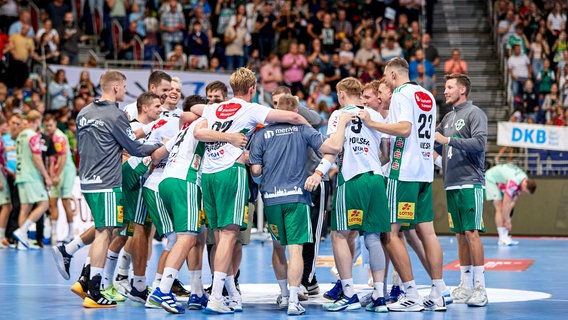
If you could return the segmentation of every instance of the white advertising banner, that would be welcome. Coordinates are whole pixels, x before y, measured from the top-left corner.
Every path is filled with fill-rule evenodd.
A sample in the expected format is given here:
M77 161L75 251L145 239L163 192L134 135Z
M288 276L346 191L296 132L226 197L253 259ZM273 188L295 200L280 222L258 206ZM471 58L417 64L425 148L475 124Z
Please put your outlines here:
M501 146L505 146L540 149L547 150L568 151L568 127L560 126L531 124L510 122L499 122L498 125L497 144Z
M228 86L230 91L229 81L230 75L221 73L195 72L191 72L168 70L163 70L173 77L179 77L182 82L182 93L184 98L195 93L205 97L205 88L208 83L217 80L223 82ZM124 100L124 102L120 103L121 107L135 101L140 94L147 91L147 84L148 78L152 71L151 69L117 69L126 76L127 80L126 94ZM65 70L67 80L71 87L75 88L79 82L80 75L82 71L87 71L93 84L98 87L101 74L107 69L93 68L89 68L73 66L50 65L50 69L54 72L59 69Z

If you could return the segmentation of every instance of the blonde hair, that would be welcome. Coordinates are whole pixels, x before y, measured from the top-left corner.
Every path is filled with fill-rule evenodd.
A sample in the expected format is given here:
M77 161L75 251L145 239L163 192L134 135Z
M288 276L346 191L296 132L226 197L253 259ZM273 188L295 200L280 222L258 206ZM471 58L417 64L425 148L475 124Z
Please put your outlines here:
M42 118L42 116L40 112L36 110L30 110L26 115L25 119L29 121L29 122L33 122L38 120Z
M108 89L108 86L113 84L115 82L119 82L124 81L126 80L126 76L122 73L113 69L102 74L100 80L100 85L103 90Z
M404 59L399 57L395 57L388 61L387 66L386 64L385 69L389 69L396 72L397 73L406 73L408 76L409 66L408 62Z
M181 89L182 86L181 79L178 77L172 77L171 82L177 82L179 85Z
M336 86L336 88L337 92L342 91L344 91L347 95L348 96L355 96L359 97L361 94L363 90L363 86L361 82L357 79L353 77L347 77L339 82Z
M293 111L297 110L298 106L298 102L296 98L290 94L284 94L279 98L278 103L278 109L280 110Z
M234 72L230 77L229 82L235 96L243 95L247 93L250 88L255 86L257 80L254 72L247 68L241 67Z
M383 79L379 80L374 80L364 85L363 91L366 90L370 89L377 97L379 93L379 87L381 83L385 83Z

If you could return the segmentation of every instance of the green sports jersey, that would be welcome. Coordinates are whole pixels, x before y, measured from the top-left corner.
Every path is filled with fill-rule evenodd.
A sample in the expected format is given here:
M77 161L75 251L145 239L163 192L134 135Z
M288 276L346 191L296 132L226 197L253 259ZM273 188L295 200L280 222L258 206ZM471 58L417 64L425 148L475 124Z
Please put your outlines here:
M41 136L32 129L24 129L17 137L16 142L17 158L16 183L39 181L43 181L41 174L34 164L32 154L41 154Z

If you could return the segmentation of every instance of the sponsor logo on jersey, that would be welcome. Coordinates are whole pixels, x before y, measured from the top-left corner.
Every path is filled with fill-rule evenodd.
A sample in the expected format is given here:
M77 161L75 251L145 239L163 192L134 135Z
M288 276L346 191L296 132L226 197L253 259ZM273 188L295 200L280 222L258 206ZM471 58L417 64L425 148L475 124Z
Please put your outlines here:
M420 144L420 148L423 149L431 149L431 143L427 142L421 142Z
M399 202L398 205L397 217L398 219L409 220L414 220L415 216L415 203L411 202Z
M211 151L207 153L208 157L214 160L222 158L224 154L224 150L222 149L218 151Z
M98 119L90 119L88 120L84 117L82 117L78 119L77 124L79 128L81 128L88 125L91 126L101 127L104 126L104 121L102 121Z
M193 160L191 164L191 168L195 169L193 170L198 170L200 166L201 160L201 156L197 154L194 154L194 156Z
M352 209L354 210L348 210L348 226L358 225L361 226L363 221L364 211L356 209Z
M422 154L423 159L426 160L430 159L431 155L431 153L426 151L423 151Z
M391 168L394 170L398 170L400 166L399 162L400 161L396 160L392 162Z
M400 137L398 138L397 139L395 143L395 146L398 148L402 148L404 146L404 142L402 138Z
M417 91L414 95L416 103L421 110L427 112L431 111L433 107L433 102L430 96L426 93L421 91Z
M364 154L368 153L368 149L369 150L367 147L359 146L353 146L352 149L355 155L356 154Z
M276 135L288 135L295 132L299 132L299 127L295 126L290 126L292 127L277 129L274 130Z
M400 150L396 150L394 153L393 157L395 158L393 159L401 159L401 154Z
M161 119L159 120L153 125L151 129L152 131L157 129L165 125L168 121L164 119Z
M353 144L357 144L369 146L370 144L369 140L366 139L361 137L351 137L349 140L350 143Z
M269 139L273 137L274 135L274 131L269 130L264 133L264 137L265 139Z
M242 105L237 103L228 103L226 104L222 104L217 107L216 112L216 117L220 119L226 119L235 115L242 107Z
M102 178L101 180L100 176L94 175L92 177L88 178L81 179L80 182L82 184L88 185L89 184L97 184L102 183Z
M458 131L462 129L464 127L465 123L463 119L460 119L456 121L455 126Z
M273 224L269 224L270 229L273 235L278 238L279 236L278 228L277 226Z

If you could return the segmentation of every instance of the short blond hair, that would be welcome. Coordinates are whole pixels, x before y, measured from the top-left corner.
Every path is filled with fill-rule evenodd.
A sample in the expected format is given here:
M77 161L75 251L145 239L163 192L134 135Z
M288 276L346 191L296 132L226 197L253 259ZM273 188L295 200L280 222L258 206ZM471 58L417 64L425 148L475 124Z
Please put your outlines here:
M229 82L235 96L247 94L248 90L256 85L257 80L254 72L247 68L241 67L231 74Z
M337 92L342 91L343 91L349 96L353 96L351 97L357 96L358 98L361 94L363 90L363 86L361 82L357 79L353 77L347 77L339 82L336 86L336 88Z
M290 94L284 94L279 98L278 102L278 106L277 106L279 110L292 111L296 111L298 108L298 101L295 97Z
M384 82L384 80L380 79L382 80L374 80L364 85L363 90L363 91L367 90L371 90L377 97L379 93L379 87L382 82Z
M182 86L181 79L178 77L172 77L171 82L177 82L179 85L181 89Z
M119 71L115 70L111 70L102 74L100 80L100 85L103 90L115 82L119 82L124 81L126 80L126 76L122 73Z
M404 58L396 57L388 61L385 67L385 71L387 69L394 71L399 74L402 73L406 73L408 76L409 68L409 64Z
M35 110L30 110L26 115L25 119L30 122L34 122L41 119L42 117L41 113L39 111Z

